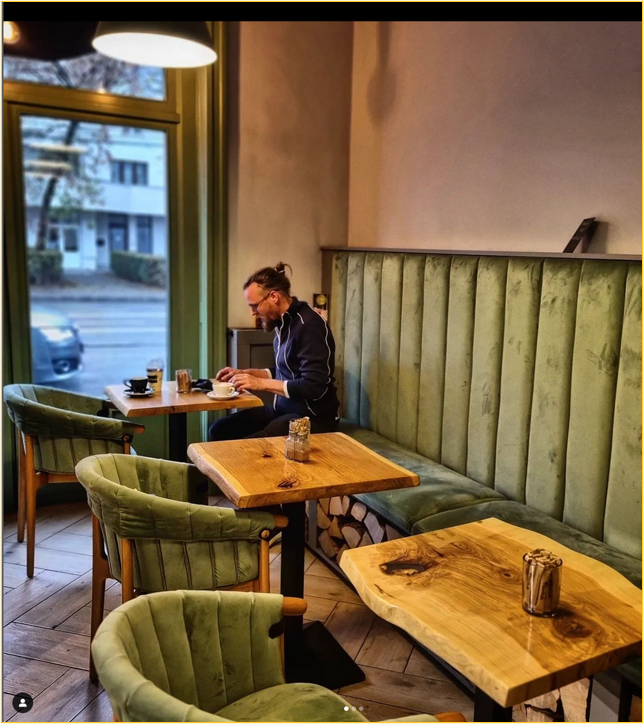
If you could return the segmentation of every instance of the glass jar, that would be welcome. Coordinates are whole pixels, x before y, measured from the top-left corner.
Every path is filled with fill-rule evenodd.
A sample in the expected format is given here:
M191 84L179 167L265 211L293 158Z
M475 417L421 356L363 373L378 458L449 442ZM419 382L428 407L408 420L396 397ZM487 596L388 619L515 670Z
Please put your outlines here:
M289 434L286 440L285 447L285 457L296 462L307 462L310 458L310 428L308 418L303 418L289 421Z
M188 393L191 391L192 379L191 369L178 369L175 373L176 387L177 393Z

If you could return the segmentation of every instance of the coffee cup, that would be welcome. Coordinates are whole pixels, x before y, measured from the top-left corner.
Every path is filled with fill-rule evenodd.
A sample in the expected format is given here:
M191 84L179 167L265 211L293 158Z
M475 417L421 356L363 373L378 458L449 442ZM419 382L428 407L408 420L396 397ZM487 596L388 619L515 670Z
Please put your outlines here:
M230 383L226 382L215 382L213 385L213 390L216 396L221 397L228 397L232 395L235 390L235 386Z
M156 391L154 392L162 392L163 376L164 370L162 361L158 360L151 360L147 366L147 374L150 387Z
M148 387L148 376L139 376L137 377L133 377L128 380L124 380L124 384L129 391L135 393L140 394L145 393Z

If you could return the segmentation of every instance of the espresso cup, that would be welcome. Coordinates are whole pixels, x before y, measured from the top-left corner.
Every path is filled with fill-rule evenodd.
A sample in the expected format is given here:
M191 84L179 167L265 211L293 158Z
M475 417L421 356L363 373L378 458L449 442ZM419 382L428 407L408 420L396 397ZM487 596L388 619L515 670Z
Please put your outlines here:
M230 383L226 382L215 382L213 385L213 390L216 396L221 397L228 397L232 395L235 390L235 386Z
M148 385L148 377L139 376L141 377L133 377L128 380L124 380L124 384L129 391L140 394L146 392Z

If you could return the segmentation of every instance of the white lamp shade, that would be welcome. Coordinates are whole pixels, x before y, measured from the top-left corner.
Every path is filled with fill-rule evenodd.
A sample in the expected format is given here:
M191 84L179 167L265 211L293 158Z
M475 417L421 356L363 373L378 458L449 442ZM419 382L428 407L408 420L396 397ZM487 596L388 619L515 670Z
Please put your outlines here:
M198 67L214 63L217 56L211 45L209 32L204 21L190 22L142 21L103 21L99 25L93 41L94 49L103 54L130 63L149 66L181 68Z

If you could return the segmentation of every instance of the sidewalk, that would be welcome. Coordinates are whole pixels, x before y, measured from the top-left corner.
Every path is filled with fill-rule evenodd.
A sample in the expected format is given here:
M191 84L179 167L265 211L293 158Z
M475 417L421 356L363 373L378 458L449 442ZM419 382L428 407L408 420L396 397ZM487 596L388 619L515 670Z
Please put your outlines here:
M87 271L81 270L71 271L64 271L65 281L63 285L31 285L31 299L42 301L126 301L149 302L166 302L168 297L167 290L160 288L132 282L115 276L111 271Z

